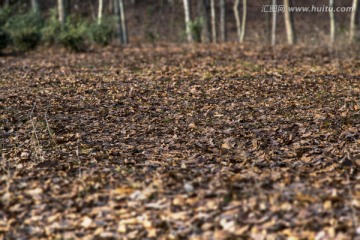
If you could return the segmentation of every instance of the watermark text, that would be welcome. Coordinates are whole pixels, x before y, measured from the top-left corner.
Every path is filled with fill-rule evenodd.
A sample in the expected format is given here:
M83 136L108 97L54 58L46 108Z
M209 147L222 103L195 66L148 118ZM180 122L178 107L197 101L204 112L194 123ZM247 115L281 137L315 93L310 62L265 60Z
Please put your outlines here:
M290 12L305 12L309 13L316 12L352 12L353 7L332 7L324 5L322 6L317 6L311 5L313 6L299 7L289 7L288 10ZM268 13L266 12L275 13L273 12L279 13L283 13L287 10L286 9L285 5L263 5L262 8L261 12L263 12Z

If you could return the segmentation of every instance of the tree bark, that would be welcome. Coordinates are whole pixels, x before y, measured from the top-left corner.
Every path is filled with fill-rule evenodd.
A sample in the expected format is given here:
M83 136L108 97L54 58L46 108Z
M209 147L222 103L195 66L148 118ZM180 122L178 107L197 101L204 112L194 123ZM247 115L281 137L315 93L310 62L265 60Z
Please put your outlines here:
M57 1L58 5L58 19L61 24L64 24L66 20L66 9L65 0L59 0Z
M113 5L113 12L115 16L118 16L119 14L118 0L114 0L112 1Z
M39 4L38 0L31 0L32 9L34 13L39 13L40 9L39 8Z
M329 9L330 23L330 41L331 45L333 45L335 40L335 34L336 28L335 23L334 8L334 0L329 0L329 5L330 11Z
M226 42L226 4L225 0L220 0L220 30L221 40L222 42Z
M65 18L71 14L71 0L64 0L64 3L66 16Z
M350 24L349 37L349 42L352 44L355 38L356 32L356 19L358 4L358 0L353 0L351 16Z
M209 43L210 41L210 30L209 21L206 4L206 0L198 0L197 5L198 10L197 8L198 13L201 18L202 22L201 37L201 42Z
M190 1L188 0L183 0L184 9L185 17L185 22L186 30L187 40L188 42L192 42L193 40L193 38L191 30L191 18Z
M290 0L284 0L285 11L284 15L285 19L285 24L287 36L287 40L288 44L292 45L294 44L296 40L295 39L295 33L293 19L292 14L289 9L290 5Z
M244 41L246 30L246 26L247 10L247 0L243 0L243 10L242 23L241 27L240 42L243 43Z
M103 0L98 0L98 14L97 21L98 25L101 25L102 21L103 5Z
M216 13L215 4L215 0L211 0L210 2L211 8L211 18L212 34L212 42L215 43L217 42L217 38L216 25Z
M110 0L107 5L108 6L108 10L107 11L111 13L115 12L113 10L113 1Z
M270 16L271 18L270 14L272 13L269 12L265 12L265 30L266 40L267 44L270 44L271 42L271 27ZM268 0L270 6L272 0Z
M122 31L122 40L123 44L128 44L129 41L128 40L127 28L126 21L125 12L124 7L123 0L119 0L119 9L120 19Z
M123 44L123 37L122 30L123 32L122 28L121 19L119 9L119 4L118 0L113 0L113 8L114 14L117 18L118 21L117 22L118 35L119 43L122 44Z
M360 8L359 10L360 6L360 2L357 0L356 6L357 4L356 10L356 14L354 15L356 15L355 17L356 21L355 19L355 24L358 25L360 21Z
M274 45L276 44L276 27L277 17L277 13L274 9L273 11L272 14L272 23L271 40L271 45L275 46ZM273 6L277 4L277 1L276 0L272 0L272 4Z
M241 42L241 23L239 11L240 0L235 0L233 8L234 13L236 22L236 27L237 31L238 41Z

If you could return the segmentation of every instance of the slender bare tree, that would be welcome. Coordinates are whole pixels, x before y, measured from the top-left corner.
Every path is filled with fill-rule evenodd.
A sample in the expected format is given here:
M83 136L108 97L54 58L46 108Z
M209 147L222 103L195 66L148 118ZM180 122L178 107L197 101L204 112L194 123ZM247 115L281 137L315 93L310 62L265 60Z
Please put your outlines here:
M97 23L100 25L102 23L103 9L103 0L98 0L98 12Z
M272 16L272 23L271 40L271 45L275 45L276 43L276 29L277 17L277 13L275 9L273 9ZM277 2L276 0L272 0L272 5L275 6L276 6Z
M67 15L66 12L66 7L65 0L57 0L58 10L58 19L61 24L64 24L66 20Z
M241 44L244 40L246 31L246 27L247 9L247 0L243 0L243 5L242 20L240 20L240 15L239 10L240 0L235 0L233 8L236 22L236 26L238 38L238 40Z
M221 41L224 42L226 41L226 4L225 0L220 0L220 31Z
M266 11L265 14L265 31L266 41L267 43L271 43L271 21L270 17L272 16L270 12L268 11ZM268 0L270 6L272 0Z
M113 0L113 10L114 14L117 18L118 19L117 23L117 27L118 31L117 30L119 42L121 44L123 44L123 40L122 27L120 15L119 8L119 4L118 0Z
M184 9L185 17L185 22L186 30L187 40L188 42L192 42L193 40L193 38L191 30L191 9L190 0L183 0Z
M350 24L349 37L349 42L351 43L353 42L355 38L356 28L356 18L358 7L358 0L353 0L351 16Z
M113 15L114 13L115 17L118 17L119 13L118 0L113 0L111 5L112 7Z
M246 26L247 10L247 0L243 0L243 8L242 23L241 27L240 42L243 43L244 41L246 30Z
M217 42L217 38L216 23L216 13L215 4L215 0L210 0L211 10L211 18L212 34L212 42L216 43Z
M38 0L31 0L31 3L33 12L38 13L39 13L40 9L39 8L39 4Z
M240 0L235 0L233 7L234 15L235 15L236 25L238 40L240 43L241 41L241 23L239 11Z
M127 44L129 43L128 38L127 29L125 13L124 7L123 0L118 0L119 14L121 28L122 38L122 42L123 44Z
M285 11L284 15L286 31L287 35L287 40L288 44L292 45L294 44L296 40L295 37L295 32L293 18L289 8L290 8L290 0L284 0Z
M336 29L335 22L335 18L333 8L334 10L334 0L329 0L329 5L330 11L329 9L330 23L330 43L333 44L335 40L335 33Z
M201 35L201 42L209 43L210 41L211 36L210 35L210 30L209 19L207 11L207 0L198 0L197 3L197 10L202 22Z

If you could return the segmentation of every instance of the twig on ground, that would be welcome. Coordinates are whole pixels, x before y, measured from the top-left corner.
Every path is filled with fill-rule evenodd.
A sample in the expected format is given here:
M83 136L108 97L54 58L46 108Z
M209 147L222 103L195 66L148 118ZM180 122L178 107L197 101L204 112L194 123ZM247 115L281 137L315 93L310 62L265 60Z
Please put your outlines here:
M36 100L33 106L32 110L30 114L30 121L32 125L34 135L35 139L35 150L36 158L39 159L39 157L42 161L44 158L44 157L41 153L41 147L39 139L37 134L37 130L35 124L33 120L33 114L36 107Z

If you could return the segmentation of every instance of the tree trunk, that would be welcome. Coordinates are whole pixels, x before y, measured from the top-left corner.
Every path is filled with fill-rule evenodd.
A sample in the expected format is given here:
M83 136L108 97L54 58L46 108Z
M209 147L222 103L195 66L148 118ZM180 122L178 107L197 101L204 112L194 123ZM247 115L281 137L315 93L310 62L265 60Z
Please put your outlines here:
M351 16L350 24L349 37L349 42L352 43L354 41L356 33L356 19L358 4L358 0L353 0Z
M119 9L119 4L118 0L113 0L113 8L114 14L117 18L118 19L117 23L118 35L119 43L122 44L123 44L123 37L121 19Z
M71 7L72 5L71 0L65 0L66 11L67 15L71 15L71 9L72 11Z
M118 0L119 14L121 28L122 38L122 43L124 44L128 44L129 41L128 40L127 29L125 13L124 7L123 0Z
M285 25L286 29L287 37L288 44L293 45L295 42L295 33L293 19L292 14L289 9L290 5L290 0L284 0L285 11L284 15L285 19Z
M270 44L271 42L271 26L270 17L271 17L270 15L271 13L267 11L266 13L265 11L265 30L266 40L267 44ZM269 5L271 5L271 1L273 0L267 0L269 1Z
M356 14L354 15L356 15L355 17L356 21L355 19L355 23L358 27L360 20L360 12L359 7L360 9L360 4L358 0L357 1L356 6L357 4L356 10Z
M277 12L274 10L273 9L272 16L272 23L271 40L271 45L273 45L273 47L276 43L276 28L277 16ZM272 5L276 5L277 3L277 1L276 0L272 0Z
M38 0L31 0L32 9L34 13L39 13L39 4Z
M98 0L98 14L97 21L98 25L101 25L102 21L103 5L103 0Z
M211 18L212 34L212 42L215 43L217 42L217 38L216 25L216 15L215 4L215 0L212 0L210 1L211 5Z
M221 40L222 42L226 42L226 4L225 0L220 0L220 28Z
M57 1L58 5L58 19L61 24L64 24L66 20L66 9L65 0L59 0Z
M210 32L209 19L207 11L206 0L198 0L197 5L197 10L202 22L201 35L201 42L208 43L210 42Z
M113 0L112 2L113 8L112 9L115 16L118 17L119 13L118 0Z
M335 22L334 9L334 0L329 0L329 5L330 11L329 9L330 23L330 42L332 46L335 40L335 30L336 32Z
M107 5L108 6L108 10L107 11L111 13L113 12L113 1L110 0Z
M241 42L241 23L239 11L240 0L235 0L233 8L234 13L236 22L236 27L237 31L238 41Z
M184 9L185 17L185 22L186 30L187 40L188 42L192 42L193 40L193 38L191 30L191 18L190 1L188 0L183 0Z
M242 23L241 27L240 42L243 43L244 41L246 30L246 26L247 10L247 0L243 0L243 10Z

